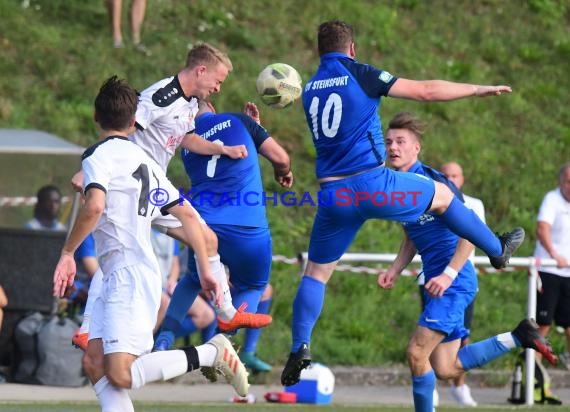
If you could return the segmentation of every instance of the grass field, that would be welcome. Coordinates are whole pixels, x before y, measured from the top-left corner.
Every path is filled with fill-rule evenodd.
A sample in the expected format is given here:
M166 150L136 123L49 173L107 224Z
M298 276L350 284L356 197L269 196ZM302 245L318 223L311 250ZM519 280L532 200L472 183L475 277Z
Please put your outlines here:
M379 405L360 406L340 405L330 405L322 406L302 404L281 405L277 404L211 404L151 403L135 403L136 412L177 412L186 411L219 412L235 411L240 409L259 412L302 411L352 412L365 412L379 410L386 412L408 411L412 408L408 405L403 406ZM93 412L100 410L95 404L91 403L0 403L0 409L4 412ZM492 407L477 407L476 412L492 412L509 411L529 409L525 406L494 406ZM553 410L554 407L557 412L570 412L570 406L548 406L536 405L531 409L540 411ZM438 407L437 411L454 412L465 411L465 408L449 406Z

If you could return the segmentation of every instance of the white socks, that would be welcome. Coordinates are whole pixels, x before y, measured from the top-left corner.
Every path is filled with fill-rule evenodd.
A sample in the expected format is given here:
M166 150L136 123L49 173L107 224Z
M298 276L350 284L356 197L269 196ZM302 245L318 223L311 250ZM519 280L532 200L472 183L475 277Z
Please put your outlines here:
M93 385L93 388L100 404L102 412L134 412L134 408L127 389L117 388L110 384L106 376L103 376L100 380Z
M223 295L223 300L221 308L215 307L217 315L224 321L230 321L235 315L237 311L233 305L226 272L223 264L221 263L219 254L217 255L208 257L211 269L213 275L220 284Z
M131 377L132 381L131 386L132 389L137 389L149 382L171 379L186 373L188 370L188 363L186 355L183 350L171 350L167 351L162 351L154 352L141 356L135 360L131 366Z
M510 350L516 348L516 344L512 334L511 332L508 332L497 335L497 340L506 348Z
M218 350L215 345L207 343L201 345L196 347L198 354L200 366L205 366L209 367L213 366Z

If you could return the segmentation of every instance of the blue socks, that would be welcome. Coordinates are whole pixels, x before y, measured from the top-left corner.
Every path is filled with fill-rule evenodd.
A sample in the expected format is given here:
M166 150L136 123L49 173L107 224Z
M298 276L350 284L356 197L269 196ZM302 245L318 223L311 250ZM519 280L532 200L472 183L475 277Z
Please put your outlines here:
M245 335L244 344L242 350L244 352L248 352L255 353L256 346L258 341L261 334L262 328L254 329L249 328L245 330ZM257 314L268 314L272 300L271 298L260 302L257 308Z
M324 302L326 284L306 275L303 276L293 303L292 336L292 352L297 352L304 343L309 344L312 330L316 322L320 315Z
M490 257L496 257L502 255L502 246L497 236L490 230L486 224L482 222L474 212L466 207L455 195L448 208L443 214L439 215L445 224L457 235L469 241L482 250Z
M458 353L458 357L465 371L481 366L501 356L510 351L511 350L499 341L497 336L496 336L462 347Z
M431 370L423 375L416 377L412 375L412 386L415 412L433 412L433 394L436 383L435 371Z
M214 319L208 326L203 329L202 328L201 335L202 343L205 343L214 337L217 331L217 320L215 317Z
M160 331L166 330L176 333L181 326L186 316L188 311L201 289L199 282L195 282L190 274L186 274L178 283L175 289L170 302L162 325Z

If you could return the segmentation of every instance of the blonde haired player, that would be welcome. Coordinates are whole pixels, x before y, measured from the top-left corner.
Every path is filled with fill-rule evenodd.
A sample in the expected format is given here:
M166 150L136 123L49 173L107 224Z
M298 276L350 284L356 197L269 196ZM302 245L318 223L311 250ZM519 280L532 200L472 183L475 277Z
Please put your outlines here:
M198 101L220 91L221 86L233 68L231 61L225 53L206 43L202 43L193 47L188 53L185 67L177 75L165 78L153 84L142 92L136 113L135 131L128 138L138 145L153 159L157 162L165 174L168 164L179 146L197 154L216 155L225 155L235 159L247 157L247 151L244 145L232 146L221 146L203 139L195 133L194 118L198 110ZM238 311L233 305L224 267L217 252L217 237L200 217L201 226L206 240L207 252L211 270L222 287L223 299L220 306L216 308L221 331L229 331L242 327L258 328L269 324L272 319L269 315ZM101 274L97 272L92 280L85 310L83 324L72 340L75 345L85 349L87 344L90 318L94 301L100 288ZM157 217L152 224L160 230L188 245L188 242L178 220L171 216ZM72 184L79 192L84 188L82 175L78 172L72 180Z

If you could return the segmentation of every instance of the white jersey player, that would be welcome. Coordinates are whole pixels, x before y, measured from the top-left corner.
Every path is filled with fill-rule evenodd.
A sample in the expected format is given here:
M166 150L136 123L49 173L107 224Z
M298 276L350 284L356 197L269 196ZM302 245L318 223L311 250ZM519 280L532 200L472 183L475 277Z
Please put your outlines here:
M186 67L175 76L163 79L150 86L141 93L139 105L136 114L136 130L128 137L157 162L164 172L177 147L181 146L195 153L213 155L226 155L237 160L248 155L245 146L222 146L203 139L194 132L194 117L198 109L197 105L198 99L205 99L212 93L219 92L221 85L232 69L232 64L227 55L210 45L204 43L196 46L188 53ZM223 328L223 332L243 327L262 327L271 322L271 316L238 311L233 305L224 267L217 252L217 238L211 229L201 220L206 242L211 270L222 286L223 299L220 307L215 307L219 318L232 329ZM100 288L101 274L97 272L92 279L84 315L84 322L72 340L75 345L84 348L88 339L89 321L95 296ZM171 216L157 218L152 222L158 229L187 244L187 240L177 220ZM72 184L79 189L84 187L81 176L75 175Z
M161 277L150 241L151 225L154 215L171 213L177 217L202 269L202 285L204 290L219 301L221 297L219 284L210 271L204 238L197 213L187 201L180 199L179 193L168 180L160 167L139 147L128 140L126 131L133 127L137 100L136 91L125 82L113 76L104 83L95 101L95 118L102 131L100 142L86 150L82 158L82 167L85 183L85 205L81 210L66 242L54 274L54 295L63 296L67 286L72 286L75 273L74 251L91 231L96 241L98 257L103 276L103 286L92 314L89 342L83 368L93 385L103 411L134 411L128 389L138 388L151 381L169 379L203 366L216 368L231 382L239 395L244 396L248 392L247 374L230 342L221 333L204 345L157 353L149 353L153 344L153 330L160 302L161 288ZM164 202L160 206L152 204L153 193L159 193Z

